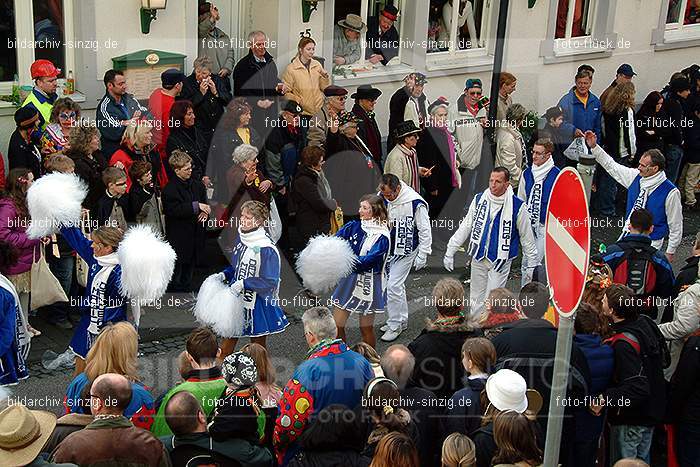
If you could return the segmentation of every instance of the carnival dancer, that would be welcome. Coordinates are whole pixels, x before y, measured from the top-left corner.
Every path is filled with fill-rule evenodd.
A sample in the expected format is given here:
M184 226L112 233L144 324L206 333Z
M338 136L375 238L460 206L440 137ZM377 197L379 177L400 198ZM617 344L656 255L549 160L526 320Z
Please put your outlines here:
M405 282L413 264L418 271L427 265L427 257L431 254L432 236L427 202L394 174L385 174L379 187L382 195L386 201L391 235L390 258L387 265L388 272L387 285L387 322L380 330L385 332L381 339L387 342L394 341L408 325L408 309Z
M208 310L209 314L202 314L197 310L198 318L206 324L214 324L214 331L222 337L220 360L233 353L240 337L250 337L252 341L266 347L266 336L281 332L290 324L279 304L279 292L281 264L279 252L264 227L269 218L269 210L266 205L258 201L250 200L242 203L238 241L232 252L231 265L211 280L227 281L229 291L239 297L241 303L232 310L218 307ZM197 300L206 300L208 293L204 283ZM223 324L229 319L233 319L231 328Z
M555 146L552 141L544 137L535 141L532 152L532 165L524 170L518 188L518 197L526 202L535 239L537 254L535 264L529 264L524 260L522 264L522 280L521 285L523 286L531 281L534 268L540 265L544 257L545 222L548 205L554 184L560 170L555 164L552 155Z
M74 174L53 173L43 177L33 184L27 193L28 207L32 222L27 232L31 238L40 238L59 231L70 246L87 264L89 269L84 295L80 298L77 308L82 313L69 347L76 355L75 376L83 372L88 352L106 324L127 320L127 304L131 303L134 326L138 329L141 305L151 303L162 296L172 275L175 259L175 253L171 246L154 233L149 226L137 226L130 229L126 235L118 227L102 226L92 231L88 240L78 226L81 218L81 206L88 192L85 184Z
M535 264L537 250L527 208L523 200L515 196L510 185L510 174L505 167L496 167L491 172L489 182L489 190L476 195L469 207L468 213L462 220L457 230L449 240L443 262L446 270L454 271L454 254L469 238L468 254L471 258L470 295L471 319L477 319L484 309L485 301L490 291L496 288L505 287L513 260L519 255L521 245L527 264Z
M630 217L634 210L645 208L651 212L653 217L653 229L650 236L654 248L661 249L666 236L668 236L668 243L666 249L666 256L671 261L681 241L683 232L683 219L680 190L666 177L664 170L666 161L664 155L657 149L649 149L641 156L637 169L618 164L597 143L596 134L589 130L585 134L586 144L591 148L591 152L600 166L609 173L612 178L627 189L627 196L625 220L621 238L629 233Z
M0 386L14 385L28 377L28 370L26 362L29 353L31 336L27 329L27 324L21 311L21 303L18 295L11 281L0 272ZM4 241L0 241L0 271L13 266L17 261L18 253L10 244Z
M359 321L362 340L372 346L376 347L376 337L374 331L375 313L383 313L386 301L385 265L390 243L390 234L387 227L387 213L383 200L376 195L368 194L361 197L359 211L360 221L353 221L346 224L337 232L336 236L345 239L358 257L357 262L351 274L341 279L331 297L334 307L334 317L338 330L338 338L345 340L345 326L350 313L360 314Z

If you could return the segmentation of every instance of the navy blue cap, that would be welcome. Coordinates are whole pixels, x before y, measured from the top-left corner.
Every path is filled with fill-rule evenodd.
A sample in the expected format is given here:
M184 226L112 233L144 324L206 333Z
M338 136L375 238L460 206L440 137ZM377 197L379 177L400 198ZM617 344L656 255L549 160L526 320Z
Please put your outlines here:
M627 64L622 64L617 70L617 74L622 74L628 77L632 77L636 75L631 65Z
M180 70L173 68L164 71L161 75L161 80L162 86L173 86L179 83L184 81L187 77Z

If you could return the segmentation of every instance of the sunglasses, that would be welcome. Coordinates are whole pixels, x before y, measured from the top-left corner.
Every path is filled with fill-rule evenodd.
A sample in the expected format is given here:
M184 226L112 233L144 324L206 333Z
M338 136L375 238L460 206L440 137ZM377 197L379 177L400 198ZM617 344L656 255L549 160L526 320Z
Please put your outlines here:
M482 95L482 92L480 91L471 91L467 93L470 95Z
M76 112L72 111L70 112L63 112L59 113L59 118L64 119L75 118L76 116Z

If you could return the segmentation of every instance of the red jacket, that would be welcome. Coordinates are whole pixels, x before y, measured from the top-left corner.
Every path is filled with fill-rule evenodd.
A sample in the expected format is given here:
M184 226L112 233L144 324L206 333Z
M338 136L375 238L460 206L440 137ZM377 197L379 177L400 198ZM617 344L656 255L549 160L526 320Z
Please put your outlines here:
M154 142L163 162L162 169L158 175L158 179L161 189L167 184L168 178L164 167L167 162L166 144L170 133L170 111L176 99L162 92L161 87L154 90L149 98L149 111L157 122L153 130L153 142Z

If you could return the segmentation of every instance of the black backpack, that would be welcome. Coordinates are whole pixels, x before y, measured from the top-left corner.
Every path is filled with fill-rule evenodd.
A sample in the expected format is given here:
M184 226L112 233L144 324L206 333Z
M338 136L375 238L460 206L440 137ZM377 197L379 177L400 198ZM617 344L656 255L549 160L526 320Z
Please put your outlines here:
M657 250L646 248L625 248L619 263L614 272L613 279L614 283L625 285L631 289L637 299L641 299L640 306L640 312L656 318L657 308L652 295L656 288L657 280L657 274L653 256Z

